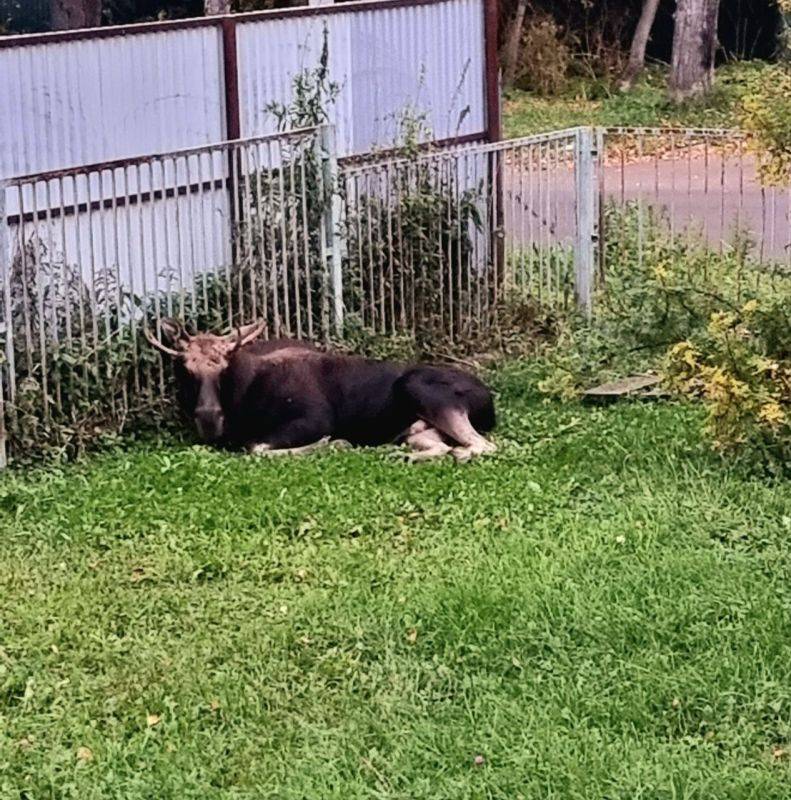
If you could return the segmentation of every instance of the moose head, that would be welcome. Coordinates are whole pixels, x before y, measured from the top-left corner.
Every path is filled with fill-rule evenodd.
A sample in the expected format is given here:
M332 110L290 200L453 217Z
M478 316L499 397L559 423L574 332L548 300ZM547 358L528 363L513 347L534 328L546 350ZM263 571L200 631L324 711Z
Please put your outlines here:
M160 321L163 342L146 329L145 336L152 346L173 358L181 405L185 412L192 417L199 435L204 442L211 443L221 441L225 432L225 418L221 398L221 379L235 353L242 347L256 339L266 328L265 321L241 327L229 335L201 334L190 334L179 320L167 318Z

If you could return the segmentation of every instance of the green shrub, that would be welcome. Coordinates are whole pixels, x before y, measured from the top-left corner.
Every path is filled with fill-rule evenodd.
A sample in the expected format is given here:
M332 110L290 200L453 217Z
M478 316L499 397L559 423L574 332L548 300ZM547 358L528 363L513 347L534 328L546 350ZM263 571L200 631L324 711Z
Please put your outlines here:
M667 348L705 329L712 315L724 311L737 311L745 302L772 297L776 292L791 290L791 279L788 275L759 266L752 257L752 242L742 233L735 231L732 245L721 254L712 252L706 242L692 234L673 235L666 217L651 207L630 202L624 206L609 204L604 211L604 243L603 261L607 269L598 282L595 299L595 316L591 322L572 316L561 322L557 345L549 356L550 371L542 385L546 393L567 398L577 396L594 382L635 371L658 370Z
M713 313L707 327L690 338L675 345L668 351L664 372L668 385L684 396L702 399L707 411L706 432L715 449L724 454L734 454L765 466L774 472L786 472L791 461L791 297L785 296L765 301L750 300L736 311L722 311Z

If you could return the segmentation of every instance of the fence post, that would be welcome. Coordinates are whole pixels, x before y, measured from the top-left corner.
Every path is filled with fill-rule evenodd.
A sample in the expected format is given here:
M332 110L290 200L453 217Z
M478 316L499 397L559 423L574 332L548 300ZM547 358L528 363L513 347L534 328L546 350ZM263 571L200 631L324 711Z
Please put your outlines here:
M592 306L598 223L598 194L597 167L599 154L596 148L593 129L588 127L578 129L576 140L575 167L576 223L575 256L575 296L578 305L589 318L592 313Z
M7 184L0 180L0 282L2 286L3 308L2 321L0 328L5 335L7 354L12 353L12 321L10 317L11 309L8 299L10 295L10 283L12 271L11 256L6 208L6 192ZM5 390L5 376L13 368L11 359L6 357L5 362L0 367L0 471L8 466ZM20 208L20 221L22 216Z
M320 129L320 141L322 164L322 179L324 195L321 240L325 268L329 273L333 310L332 314L335 332L339 338L343 335L344 324L343 276L342 272L343 244L340 228L342 220L342 203L339 191L339 177L337 155L336 133L333 125L323 125Z

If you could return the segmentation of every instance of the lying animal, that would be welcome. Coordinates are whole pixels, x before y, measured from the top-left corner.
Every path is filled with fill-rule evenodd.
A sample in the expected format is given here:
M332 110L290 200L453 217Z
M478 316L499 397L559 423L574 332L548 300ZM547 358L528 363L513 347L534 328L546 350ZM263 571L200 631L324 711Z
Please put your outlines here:
M244 448L255 454L303 453L336 439L356 445L377 445L402 441L411 447L413 461L450 454L462 461L495 450L495 446L483 436L496 425L492 392L478 379L457 369L419 365L407 366L320 351L307 343L288 339L256 341L265 328L265 323L245 327L228 336L205 334L190 335L178 321L167 318L160 323L166 344L147 333L150 344L174 358L180 406L193 420L203 441L233 448Z

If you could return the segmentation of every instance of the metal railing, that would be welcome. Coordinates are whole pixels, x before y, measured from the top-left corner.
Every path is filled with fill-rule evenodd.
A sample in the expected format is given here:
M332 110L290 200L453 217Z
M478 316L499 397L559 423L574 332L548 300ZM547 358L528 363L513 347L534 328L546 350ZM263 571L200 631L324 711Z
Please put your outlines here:
M755 266L767 269L791 269L791 186L766 186L761 183L759 157L746 134L726 129L609 128L600 132L601 149L598 168L602 209L631 209L639 227L637 257L643 258L649 225L660 225L671 242L688 243L694 240L713 255L742 250Z
M47 438L49 425L80 429L102 418L118 431L140 412L155 409L167 392L168 372L157 354L140 342L143 327L156 328L162 316L177 315L200 329L219 330L266 318L270 335L331 341L359 326L376 335L405 335L429 343L473 341L499 322L499 310L526 303L557 311L579 306L590 315L597 289L612 265L638 264L648 257L686 258L691 248L748 262L756 281L780 271L791 273L791 191L761 186L756 159L744 135L729 131L578 128L503 142L373 156L363 161L337 163L332 127L323 127L14 179L0 186L0 332L4 362L0 367L1 446L9 437L15 454Z
M332 294L325 196L330 194L331 177L323 145L325 130L317 128L18 178L0 185L0 329L2 333L4 418L16 447L43 434L49 425L77 425L97 414L123 425L126 418L162 399L167 380L166 369L140 341L143 328L156 328L162 316L177 315L202 328L226 329L252 319L268 319L270 334L325 339L331 335Z
M520 296L553 305L569 306L575 295L575 254L580 252L577 200L580 131L574 130L491 144L470 145L446 150L383 159L342 169L340 191L343 200L344 302L347 313L354 314L364 326L381 333L405 333L454 339L473 337L490 327L502 302Z

